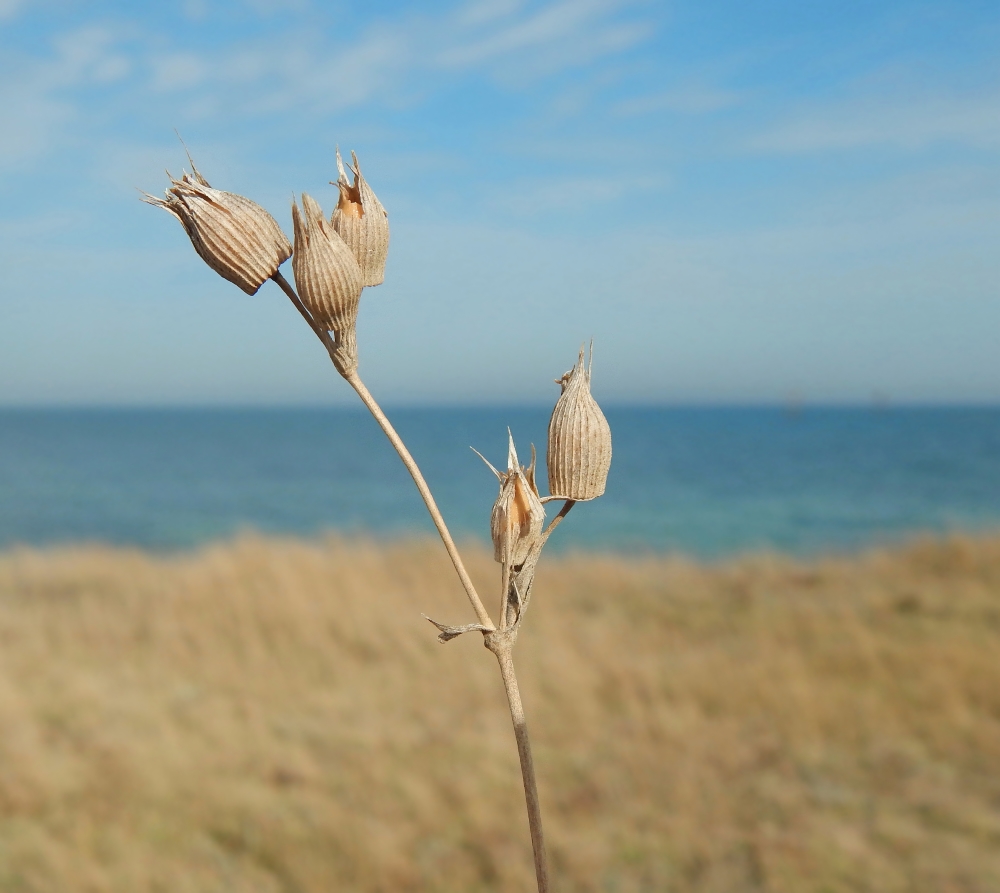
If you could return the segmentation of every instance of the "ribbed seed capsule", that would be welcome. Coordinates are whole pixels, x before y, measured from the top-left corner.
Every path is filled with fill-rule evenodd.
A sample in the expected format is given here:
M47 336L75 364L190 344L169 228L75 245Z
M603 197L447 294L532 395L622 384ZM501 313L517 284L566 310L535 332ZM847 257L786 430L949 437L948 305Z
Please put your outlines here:
M354 183L349 182L338 147L336 154L339 178L335 184L340 192L338 204L331 217L333 227L353 253L362 271L362 285L375 286L384 282L384 272L389 242L389 228L386 211L362 175L356 155L352 152Z
M590 368L584 368L584 350L582 346L576 366L556 381L563 389L551 416L548 429L547 462L549 490L552 495L580 501L594 499L604 493L612 455L611 433L610 428L600 408L590 393Z
M500 491L491 513L491 535L494 545L496 561L514 567L524 562L531 548L541 535L545 512L544 507L540 500L534 478L534 450L531 464L525 468L519 464L512 437L509 433L508 471L504 474L490 466L500 481Z
M184 173L180 179L171 178L171 187L167 189L163 199L146 194L144 200L171 213L180 221L198 254L217 273L252 296L292 253L291 245L275 220L266 210L243 196L211 188L192 163L192 174Z
M362 284L361 271L352 253L325 218L319 204L310 196L303 193L301 211L293 201L292 209L295 249L292 261L293 274L300 299L317 323L324 329L335 331L338 350L342 352L348 372L357 366L357 355L355 327Z

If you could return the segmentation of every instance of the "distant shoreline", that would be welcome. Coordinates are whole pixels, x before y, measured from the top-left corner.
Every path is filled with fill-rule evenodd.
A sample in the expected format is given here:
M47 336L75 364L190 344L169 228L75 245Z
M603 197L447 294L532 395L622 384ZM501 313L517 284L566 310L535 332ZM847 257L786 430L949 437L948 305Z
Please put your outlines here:
M612 429L613 455L605 496L576 508L548 545L554 550L668 554L678 552L712 560L764 549L804 556L859 551L926 533L1000 529L1000 410L959 408L882 410L841 408L608 408L606 414ZM356 409L51 410L8 412L0 416L0 544L105 541L167 550L188 549L251 529L267 534L315 537L331 527L343 535L373 534L379 540L434 532L408 474L372 419ZM525 457L536 445L540 488L547 493L545 449L550 408L398 409L393 418L429 483L454 536L485 539L497 490L495 479L469 447L474 447L497 466L505 462L508 425Z
M309 535L269 533L246 529L233 534L184 547L156 547L91 539L42 543L17 542L0 545L0 560L21 554L61 557L91 553L106 556L139 556L153 560L197 560L206 554L234 548L255 547L264 550L285 547L327 550L357 547L378 552L417 549L433 553L442 549L440 540L431 533L391 534L381 535L369 532L347 533L331 530ZM595 560L628 563L665 563L680 562L711 570L764 559L801 566L829 563L859 563L876 556L898 556L920 549L1000 545L1000 528L979 531L916 531L898 538L881 540L850 550L833 548L805 554L764 547L718 556L704 556L681 550L657 550L638 548L631 550L592 548L571 544L562 548L547 548L546 555L551 561L566 562ZM458 539L459 550L481 558L491 556L492 547L486 539L466 536Z
M603 407L613 412L629 411L686 412L848 412L870 411L881 412L1000 412L1000 401L937 401L878 399L859 400L798 402L784 399L754 402L714 401L634 402L601 401ZM18 403L0 404L0 414L40 413L199 413L340 413L367 418L367 410L353 402L339 403L282 403L264 404L242 403L165 403L161 404L99 403ZM516 403L385 404L386 413L551 412L551 403L540 401Z

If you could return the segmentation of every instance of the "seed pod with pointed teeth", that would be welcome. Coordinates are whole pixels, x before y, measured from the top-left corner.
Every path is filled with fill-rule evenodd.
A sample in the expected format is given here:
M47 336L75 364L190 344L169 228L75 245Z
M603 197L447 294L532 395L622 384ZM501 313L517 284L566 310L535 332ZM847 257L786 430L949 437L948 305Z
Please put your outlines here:
M556 381L563 389L551 416L548 429L547 462L549 489L552 495L579 501L594 499L604 493L612 455L610 428L602 412L590 392L590 368L584 368L584 350L582 346L576 366Z
M534 478L535 461L532 447L532 463L528 467L520 466L512 437L509 432L508 471L503 474L487 463L500 481L500 491L491 513L491 535L494 545L495 560L512 567L522 564L533 546L541 535L546 510L540 500Z
M363 286L375 286L384 282L384 273L389 241L389 228L386 211L362 175L356 155L352 152L354 182L350 185L338 147L336 155L339 177L336 183L340 193L338 204L331 217L333 227L352 251L362 271Z
M349 360L347 365L357 367L357 357L355 328L362 285L361 271L352 253L325 218L319 204L308 194L302 193L302 212L294 202L292 207L295 247L292 263L294 277L300 299L318 325L325 329L336 333L338 346Z
M266 210L243 196L211 188L192 163L192 174L184 173L180 179L171 178L171 183L163 199L146 194L143 200L172 214L181 222L195 249L205 262L222 277L233 283L252 296L292 253L291 245L275 220Z

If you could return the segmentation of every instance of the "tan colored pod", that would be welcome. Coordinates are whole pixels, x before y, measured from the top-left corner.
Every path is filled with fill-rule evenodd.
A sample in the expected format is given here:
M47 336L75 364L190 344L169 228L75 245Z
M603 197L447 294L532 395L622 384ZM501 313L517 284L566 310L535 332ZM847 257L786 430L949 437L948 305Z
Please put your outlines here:
M500 491L491 513L491 537L494 542L494 559L511 567L522 564L533 546L541 535L545 514L534 480L534 449L531 464L526 468L519 464L512 436L509 431L508 471L502 474L486 462L500 480Z
M181 222L196 251L214 271L249 294L255 294L263 283L277 272L278 266L292 254L292 247L276 221L266 210L243 196L211 188L192 163L192 174L184 173L180 179L171 178L171 184L162 199L146 194L143 201L167 210Z
M338 147L336 155L339 177L336 183L340 193L338 204L331 217L333 227L353 253L362 271L362 285L375 286L383 282L389 242L389 228L386 211L362 175L356 155L352 152L354 183L349 183Z
M563 389L551 416L548 430L547 463L549 490L552 495L578 501L586 501L600 496L604 493L612 455L612 448L610 428L600 408L590 393L590 368L584 368L584 350L582 346L576 366L556 381Z
M318 203L310 195L302 194L302 210L293 202L292 209L295 251L292 260L293 275L300 299L318 325L325 329L336 333L338 346L344 350L355 366L357 357L355 328L362 285L361 272L354 256L326 219Z

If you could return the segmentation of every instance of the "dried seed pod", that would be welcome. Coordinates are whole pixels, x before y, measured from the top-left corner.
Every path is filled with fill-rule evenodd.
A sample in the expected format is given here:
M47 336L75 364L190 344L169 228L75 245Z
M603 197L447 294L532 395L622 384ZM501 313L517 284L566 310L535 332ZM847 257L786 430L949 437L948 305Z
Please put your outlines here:
M184 173L180 179L171 178L171 186L166 190L164 199L145 194L144 202L166 209L180 221L198 254L217 273L252 296L292 253L291 245L275 220L266 210L243 196L211 188L192 163L192 174Z
M338 346L344 353L351 369L357 366L355 327L362 284L361 271L352 253L325 218L319 204L310 196L303 192L301 212L294 202L292 208L295 250L292 261L293 274L300 299L319 326L335 332Z
M350 169L354 176L353 184L349 183L338 147L336 154L339 178L335 184L340 192L338 204L331 217L333 227L352 251L362 271L363 286L375 286L383 283L385 266L389 242L389 228L386 211L361 173L356 156L352 151L353 165Z
M610 428L600 408L590 393L590 368L584 368L584 350L582 346L576 366L555 381L562 386L562 392L554 408L548 427L547 466L550 494L578 501L591 500L603 494L611 462L612 449Z
M491 513L491 535L494 545L495 560L512 567L522 564L541 534L546 511L540 500L534 478L535 460L533 447L531 463L527 468L519 464L512 436L509 431L508 471L502 474L487 462L500 481L500 491Z

